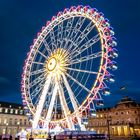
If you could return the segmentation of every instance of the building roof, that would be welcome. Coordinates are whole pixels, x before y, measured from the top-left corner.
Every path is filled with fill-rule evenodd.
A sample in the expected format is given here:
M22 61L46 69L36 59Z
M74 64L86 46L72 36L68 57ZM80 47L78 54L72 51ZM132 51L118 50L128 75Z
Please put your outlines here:
M118 102L116 106L123 104L134 106L140 106L140 104L135 102L136 101L132 100L133 99L127 96L123 97L120 101L121 102Z
M11 108L19 109L23 108L23 105L21 104L14 103L4 102L0 101L0 107Z
M133 99L127 96L123 97L114 107L110 108L107 107L103 108L99 108L95 111L100 112L102 112L111 110L112 108L116 108L121 105L125 105L133 107L140 107L140 103L137 103L133 100L131 100Z

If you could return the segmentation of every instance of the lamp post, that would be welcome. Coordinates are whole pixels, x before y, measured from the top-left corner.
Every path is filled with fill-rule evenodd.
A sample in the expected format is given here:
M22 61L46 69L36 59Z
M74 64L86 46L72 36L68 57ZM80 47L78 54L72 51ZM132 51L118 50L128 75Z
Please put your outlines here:
M6 123L6 130L5 134L7 135L8 123Z
M108 139L111 140L110 137L110 127L111 117L108 117L107 115L107 121L108 133Z
M20 122L18 120L17 125L18 125L17 130L17 135L19 131L19 128Z

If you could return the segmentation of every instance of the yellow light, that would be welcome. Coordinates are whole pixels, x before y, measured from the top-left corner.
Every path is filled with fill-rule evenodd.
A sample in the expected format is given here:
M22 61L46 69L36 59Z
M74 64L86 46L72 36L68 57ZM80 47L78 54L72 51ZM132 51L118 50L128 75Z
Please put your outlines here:
M58 80L59 80L63 72L64 74L66 70L65 68L66 64L66 63L68 60L67 54L65 50L63 49L59 49L61 48L54 50L53 52L50 56L50 57L47 58L45 66L46 72L47 73L48 73Z

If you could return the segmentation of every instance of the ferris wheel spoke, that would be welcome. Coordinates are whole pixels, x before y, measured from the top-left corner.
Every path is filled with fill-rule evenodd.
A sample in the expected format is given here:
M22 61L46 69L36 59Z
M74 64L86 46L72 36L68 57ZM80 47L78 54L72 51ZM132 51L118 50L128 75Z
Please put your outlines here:
M41 69L30 72L30 75L34 75L38 74L43 73L45 72L45 68L44 68L42 69Z
M33 61L32 64L44 65L44 63Z
M45 76L43 72L42 74L33 80L29 85L30 89L32 87L44 79L45 79Z
M80 17L74 27L73 32L72 30L71 34L69 38L71 39L72 37L74 41L75 40L78 34L77 30L80 30L82 26L86 19L87 18Z
M65 75L63 73L62 77L63 75L64 83L69 94L70 99L73 107L76 112L76 118L77 116L78 123L80 126L81 128L86 129L84 128L83 127L81 122L81 118L79 116L79 111L77 111L78 109L78 104L80 104L76 102L77 100L75 97L73 92L69 84Z
M47 44L46 39L44 39L43 42L44 45L46 50L47 50L48 54L51 54L51 49L49 47L48 42Z
M51 82L51 77L49 74L48 77L46 79L44 87L42 91L42 94L40 96L39 101L37 105L35 114L33 124L33 128L37 128L38 123L40 118L44 103L45 103L46 96L48 92Z
M78 81L67 73L66 74L67 76L76 83L86 91L89 93L92 93L90 90Z
M74 41L77 44L77 47L75 47L73 51L76 51L78 47L80 46L81 43L82 43L82 41L84 41L84 40L95 26L95 25L93 25L93 22L91 21L89 24L84 30L83 32L81 32L77 39ZM82 48L82 47L81 48ZM80 49L80 48L79 48ZM82 51L82 50L81 51Z
M74 17L73 17L69 19L66 26L64 34L64 38L68 38L71 32L70 31L72 27L74 21Z
M71 32L73 23L74 22L74 18L73 16L71 20L71 17L67 23L66 28L64 33L64 37L66 42L64 46L64 48L65 50L68 45L69 41L68 41L70 37Z
M89 74L93 74L97 75L98 73L99 72L94 72L92 71L79 69L66 67L66 69L79 72L88 73Z
M100 40L100 37L98 33L97 35L96 35L89 40L80 47L79 46L74 49L70 55L74 56L71 58L74 58L86 50L91 47ZM79 47L79 48L78 49L78 47Z
M46 122L44 124L44 128L46 128L48 132L49 127L49 123L51 120L51 118L52 114L55 101L57 93L58 87L57 83L55 83L55 85L54 90L53 90L51 99L47 113L46 118L45 117Z
M94 53L90 55L89 55L79 58L72 60L69 61L71 62L65 65L69 66L67 65L71 65L75 64L80 63L91 60L95 58L101 57L102 53L101 50L100 52Z
M43 86L44 86L45 80L43 80L39 82L37 86L36 84L36 88L32 91L30 95L32 96L30 97L35 97L40 91Z
M53 49L57 49L57 44L54 33L54 30L52 29L49 34L50 34L51 44Z
M62 108L64 112L65 117L69 128L72 130L74 129L74 127L71 117L69 116L70 112L69 108L68 107L67 102L66 102L63 89L60 83L58 83L58 94L60 99L60 103Z
M94 26L92 21L91 21L80 34L78 37L74 42L78 43L77 44L78 47L80 44L88 35L93 29L95 27L95 23Z
M57 38L57 46L61 48L61 46L63 43L62 38L63 40L63 21L59 24L58 25Z
M73 92L69 84L65 75L63 73L62 75L66 89L67 89L70 99L74 109L77 110L78 106L76 102L76 100Z
M39 84L41 85L38 87L37 86L35 90L34 88L34 90L31 94L31 99L33 100L39 93L42 89L43 88L43 84Z
M38 50L36 51L42 56L47 59L47 56L43 54L43 53Z
M80 31L80 29L82 26L85 20L85 18L81 21L81 25L78 25L79 27L77 31L77 27L76 30L74 27L75 31L72 32L76 32L74 37L70 39L74 40L72 41L75 42L77 45L78 47L80 43L86 38L89 33L95 26L95 24L93 27L93 22L92 21L87 25L83 31ZM70 49L68 50L72 50L72 45L73 47L72 43L69 47ZM79 33L81 34L78 36L77 37L78 34ZM78 31L79 30L79 32Z

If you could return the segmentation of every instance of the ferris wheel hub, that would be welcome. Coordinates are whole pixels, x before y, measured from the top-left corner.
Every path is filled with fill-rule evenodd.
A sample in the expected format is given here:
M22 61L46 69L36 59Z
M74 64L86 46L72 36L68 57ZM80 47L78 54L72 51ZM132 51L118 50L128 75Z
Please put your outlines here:
M57 62L56 58L52 57L54 58L52 58L48 61L48 65L46 66L48 66L48 70L51 71L52 71L56 68Z
M46 61L45 69L46 67L46 72L51 74L52 76L58 78L56 79L60 79L60 78L62 74L63 73L67 70L65 68L66 64L67 60L68 60L67 55L65 50L61 48L57 48L59 49L55 49L51 55L50 55Z

